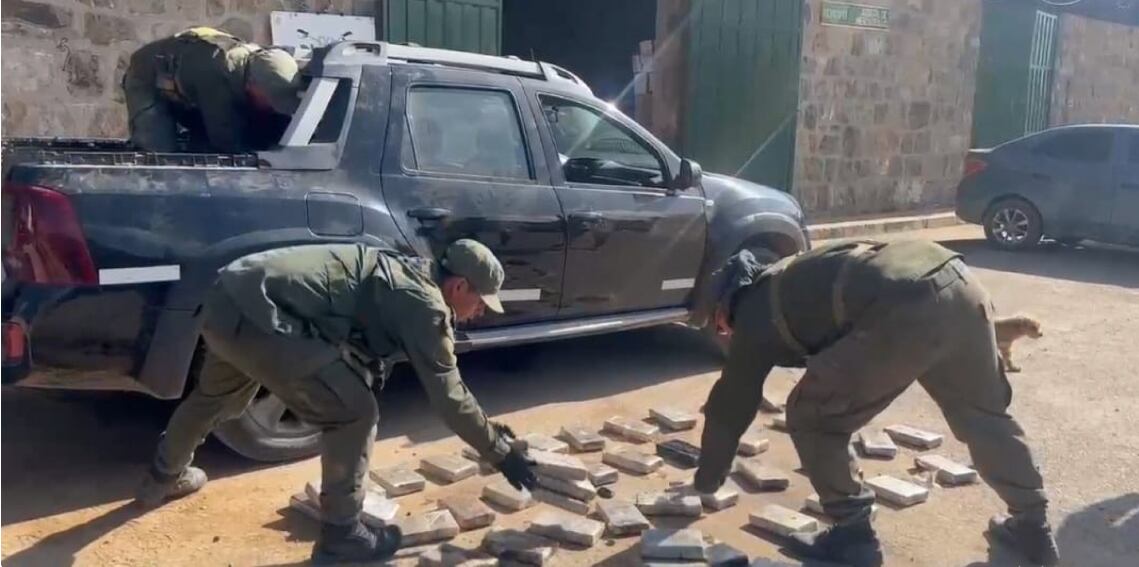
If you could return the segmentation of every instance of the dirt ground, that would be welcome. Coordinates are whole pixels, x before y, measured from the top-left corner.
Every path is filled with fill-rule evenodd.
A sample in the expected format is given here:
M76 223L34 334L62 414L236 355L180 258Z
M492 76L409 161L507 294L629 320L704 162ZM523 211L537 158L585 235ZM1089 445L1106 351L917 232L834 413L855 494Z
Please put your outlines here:
M58 394L6 389L0 399L2 467L2 555L4 565L289 565L305 563L318 528L313 522L287 509L288 497L320 473L316 459L267 468L241 460L212 440L200 449L197 461L213 479L201 493L140 516L128 501L172 405L127 395ZM1052 515L1066 566L1139 565L1139 431L1134 413L1139 405L1139 342L1139 252L1099 248L1053 248L1026 254L999 253L986 247L974 226L921 232L961 250L992 292L1001 313L1030 312L1044 321L1045 337L1017 345L1023 373L1011 377L1015 393L1012 410L1026 429L1039 457L1053 504ZM611 415L645 416L653 404L672 404L696 412L717 376L716 361L696 335L678 326L465 356L462 363L467 382L491 414L522 432L556 433L562 424L579 423L598 426ZM876 518L890 565L953 566L1016 565L1015 558L988 543L982 534L989 516L1002 511L1000 500L984 484L958 488L936 487L929 502L905 510L883 509ZM391 385L381 400L381 432L373 457L373 467L460 449L459 442L433 417L414 379ZM777 541L745 529L748 512L772 502L798 509L811 490L803 475L792 471L790 489L779 493L744 492L739 506L702 517L693 526L752 555L799 564L781 552ZM900 422L947 434L947 443L937 452L968 463L968 453L951 435L933 403L919 387L913 387L873 423L880 426ZM590 550L559 550L554 565L637 565L639 551L636 538L603 541ZM402 513L431 509L436 499L456 491L478 491L489 477L476 477L444 488L429 483L427 491L399 499ZM642 479L624 474L615 491L628 499L640 490L690 476L690 472L669 467ZM789 472L799 467L787 434L768 430L772 448L762 459ZM863 461L866 473L888 472L906 478L915 452L904 448L894 461ZM781 399L793 386L796 372L780 371L768 381L770 395ZM541 506L519 513L499 515L498 526L523 527ZM461 534L456 543L475 545L483 531ZM678 436L698 442L699 429ZM757 420L766 428L770 415Z

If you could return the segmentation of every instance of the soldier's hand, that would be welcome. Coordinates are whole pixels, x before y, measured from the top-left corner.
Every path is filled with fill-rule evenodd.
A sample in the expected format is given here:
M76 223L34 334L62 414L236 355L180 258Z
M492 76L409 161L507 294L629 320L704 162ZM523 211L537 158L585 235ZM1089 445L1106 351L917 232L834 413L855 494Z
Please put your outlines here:
M524 488L531 491L537 484L537 479L533 469L535 461L528 456L524 448L514 445L506 456L498 465L499 470L510 484L516 489L520 490Z

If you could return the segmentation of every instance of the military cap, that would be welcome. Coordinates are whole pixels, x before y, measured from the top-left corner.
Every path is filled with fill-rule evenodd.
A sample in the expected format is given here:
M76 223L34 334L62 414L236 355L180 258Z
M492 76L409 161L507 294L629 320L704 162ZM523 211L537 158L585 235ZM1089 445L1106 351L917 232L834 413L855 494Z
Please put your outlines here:
M504 280L504 271L502 265L489 248L477 241L470 239L461 239L453 242L447 247L441 260L441 265L452 274L465 278L480 296L488 308L497 313L503 313L503 308L498 295Z

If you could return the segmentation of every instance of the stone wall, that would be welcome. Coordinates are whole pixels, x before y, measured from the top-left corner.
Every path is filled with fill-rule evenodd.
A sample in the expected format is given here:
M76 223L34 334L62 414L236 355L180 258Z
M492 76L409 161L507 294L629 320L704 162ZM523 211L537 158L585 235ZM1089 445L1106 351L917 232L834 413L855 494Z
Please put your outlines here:
M871 3L892 9L889 30L879 31L820 25L820 0L811 0L803 37L799 111L794 186L794 192L814 219L934 208L951 204L969 141L981 15L981 0L878 0Z
M195 25L217 26L245 39L265 44L270 43L269 12L276 10L322 12L374 16L380 0L4 0L0 7L2 14L2 131L4 136L102 136L121 137L126 135L126 115L120 81L131 53L142 44Z
M1061 17L1057 64L1051 107L1051 124L1119 122L1139 124L1139 28L1066 14Z

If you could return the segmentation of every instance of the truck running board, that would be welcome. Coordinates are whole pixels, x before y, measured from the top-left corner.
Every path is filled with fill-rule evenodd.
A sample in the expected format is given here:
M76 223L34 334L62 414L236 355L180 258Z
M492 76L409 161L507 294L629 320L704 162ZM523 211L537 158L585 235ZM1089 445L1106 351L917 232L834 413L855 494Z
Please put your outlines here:
M465 333L460 333L457 342L457 350L466 351L553 340L571 337L600 334L686 321L688 317L688 310L681 308L669 308L566 321L537 323L513 326L506 328L469 331Z

